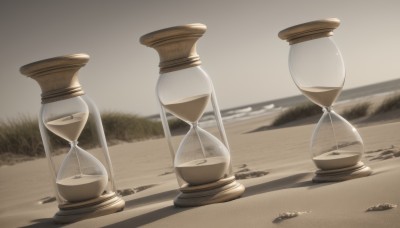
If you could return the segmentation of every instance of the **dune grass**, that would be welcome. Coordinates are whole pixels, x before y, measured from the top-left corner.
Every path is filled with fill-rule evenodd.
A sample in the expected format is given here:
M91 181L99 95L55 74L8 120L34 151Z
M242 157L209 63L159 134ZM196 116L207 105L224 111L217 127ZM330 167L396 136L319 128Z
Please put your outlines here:
M371 104L370 102L363 102L365 103L361 103L349 108L344 110L340 115L346 119L347 120L351 120L363 117L368 115Z
M395 95L390 95L380 103L376 109L372 111L370 110L372 105L370 102L364 102L353 106L341 112L340 115L347 120L352 120L367 116L374 116L385 113L395 110L400 109L400 93L396 93ZM290 122L298 120L303 119L316 114L321 113L321 108L313 103L304 103L297 106L288 109L282 113L275 119L271 125L273 127L280 126Z
M108 141L119 140L119 141L130 142L138 140L146 139L154 137L159 137L163 135L163 131L160 122L154 121L149 120L135 115L125 113L113 112L106 112L101 115L105 134Z
M36 157L45 157L44 150L37 119L26 116L22 116L12 120L0 121L0 164L12 164L19 161L29 160ZM102 114L102 121L105 135L109 145L121 142L129 142L164 136L160 121L153 121L145 118L130 114L114 112L107 112ZM93 133L90 129L89 124L86 124L79 138L79 145L87 149L94 146L92 141L93 137ZM52 146L55 150L66 147L66 141L50 132L51 141L53 142ZM182 125L176 123L171 127L178 128Z
M321 107L310 102L307 102L294 107L292 107L286 110L277 117L273 122L271 126L275 126L274 127L283 125L290 122L306 118L315 115L320 114L322 113L321 108Z
M31 156L36 156L40 155L43 150L43 147L38 125L36 120L27 116L22 116L14 120L4 121L0 122L0 154L4 153L11 152L15 154L25 154Z
M30 160L36 157L44 157L44 149L38 126L37 119L26 116L21 116L12 120L0 121L0 165L5 164L12 164L21 161ZM102 114L103 128L109 145L115 144L121 142L130 142L163 136L163 130L160 122L151 120L131 114L116 112L106 112ZM350 120L366 116L370 113L371 116L389 112L393 110L400 109L400 93L388 96L374 111L370 112L371 103L367 102L356 105L348 109L344 110L341 114L345 119ZM321 114L321 107L310 102L299 105L286 110L277 117L272 124L273 127L280 126L290 122ZM79 144L85 148L90 148L95 145L92 143L93 135L87 123L79 139ZM178 119L171 119L169 123L171 131L181 132L186 131L190 126L186 123ZM51 134L54 149L65 148L66 141L53 134Z
M0 165L5 164L12 164L19 161L30 160L36 157L45 157L44 149L40 133L37 119L26 116L21 116L15 119L0 122ZM101 114L104 132L109 146L121 142L130 142L153 138L163 137L163 131L161 122L150 120L146 118L131 114L118 112L105 112ZM97 144L92 142L96 138L90 127L90 122L88 122L82 132L79 138L79 145L86 149L92 148ZM67 142L54 134L49 132L51 139L53 150L61 150L57 153L66 152L60 148L65 149ZM178 119L174 119L169 121L171 131L186 129L189 127L188 124Z
M376 108L372 114L373 115L383 114L384 113L398 109L400 109L400 93L397 93L393 95L390 95L382 101L382 103Z

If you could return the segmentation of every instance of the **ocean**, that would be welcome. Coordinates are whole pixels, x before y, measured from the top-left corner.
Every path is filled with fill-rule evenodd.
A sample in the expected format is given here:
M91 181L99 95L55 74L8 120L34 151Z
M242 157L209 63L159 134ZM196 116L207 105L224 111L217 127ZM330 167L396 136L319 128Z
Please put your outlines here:
M298 105L309 100L304 95L300 94L301 95L292 96L263 102L240 106L232 108L221 110L221 115L224 122L234 121L247 119L263 115L273 114L283 109ZM370 85L343 90L335 103L345 102L362 97L380 94L384 95L386 93L400 92L400 79L391 80ZM200 120L200 126L205 127L215 123L213 112L206 112ZM154 115L149 117L150 119L159 120L159 115Z
M276 112L289 107L295 106L308 101L308 100L304 95L300 94L300 95L277 99L253 104L241 106L229 109L221 110L221 115L224 121L229 121L241 119L246 119L258 116ZM400 79L392 80L374 84L345 90L342 91L336 103L339 103L348 101L362 97L380 94L390 93L400 91ZM210 115L212 113L206 113L203 118L201 122L206 122L211 119L214 119Z

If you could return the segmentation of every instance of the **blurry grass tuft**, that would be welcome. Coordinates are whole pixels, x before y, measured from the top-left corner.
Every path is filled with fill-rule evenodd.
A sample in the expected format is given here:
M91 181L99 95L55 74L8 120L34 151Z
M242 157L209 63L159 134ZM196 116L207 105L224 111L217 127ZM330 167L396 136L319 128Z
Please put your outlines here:
M162 127L160 122L150 120L131 114L116 112L107 112L102 114L102 121L105 134L108 141L118 140L128 142L133 142L131 141L146 139L154 137L159 137L163 135Z
M176 118L175 118L173 119L172 119L168 121L169 127L172 130L170 131L179 130L184 130L186 133L190 127L190 125L184 121L180 119Z
M369 102L363 102L365 103L361 103L349 108L344 110L340 115L347 120L351 120L363 117L368 115L369 107L370 109L371 103Z
M22 116L12 120L0 121L0 165L7 164L13 164L20 161L31 160L32 158L45 156L44 149L38 125L37 119L26 116ZM146 118L131 114L116 112L106 112L102 114L102 123L108 144L111 145L120 142L129 142L153 138L163 137L163 131L161 123L157 121L150 120ZM93 134L90 129L88 121L79 138L79 145L86 149L92 148L94 145L91 140L93 139ZM58 150L65 149L67 142L54 134L50 133L49 134L53 143L52 146L54 150ZM188 126L185 122L178 120L172 120L170 123L171 130L178 130Z
M39 130L38 124L36 120L27 116L21 116L18 118L13 120L3 121L0 122L0 154L8 153L7 152L20 155L35 156L43 156L43 146Z
M388 96L385 100L383 100L381 104L376 108L372 114L372 115L376 115L388 112L393 110L400 109L400 93L396 93L396 94Z
M287 123L298 120L306 118L317 114L321 114L322 112L322 108L312 103L308 102L294 107L292 107L286 110L282 113L273 121L272 126L280 126Z

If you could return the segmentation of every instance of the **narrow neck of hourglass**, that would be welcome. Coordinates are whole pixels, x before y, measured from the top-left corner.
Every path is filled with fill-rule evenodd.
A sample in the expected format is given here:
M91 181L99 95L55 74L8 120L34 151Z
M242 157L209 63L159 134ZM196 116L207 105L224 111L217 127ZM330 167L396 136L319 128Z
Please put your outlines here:
M77 147L78 145L78 141L74 140L76 141L70 141L70 146L73 147Z
M198 122L192 122L191 124L194 129L196 129L198 126Z
M334 106L326 106L328 107L323 107L323 111L325 112L329 112L328 113L334 112L333 107Z

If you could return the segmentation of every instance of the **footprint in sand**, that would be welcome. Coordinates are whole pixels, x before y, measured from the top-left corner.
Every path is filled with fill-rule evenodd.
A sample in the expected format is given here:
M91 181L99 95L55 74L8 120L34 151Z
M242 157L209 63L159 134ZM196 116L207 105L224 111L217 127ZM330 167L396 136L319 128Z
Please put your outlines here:
M382 203L371 207L366 210L366 212L377 211L382 211L392 209L397 207L397 205L395 204L386 203Z
M391 147L387 148L370 151L365 152L366 156L366 157L370 159L370 161L377 160L385 160L397 157L400 157L400 148L396 146L392 145Z
M121 196L126 196L130 195L143 191L152 187L156 186L156 184L151 184L153 185L147 185L134 188L129 188L118 190L117 189L117 193Z
M237 180L246 179L254 178L263 176L268 174L270 172L262 171L254 171L248 168L247 164L242 164L239 168L239 170L235 172L235 177Z
M278 217L276 217L273 221L273 223L279 223L285 220L290 219L296 217L298 217L300 215L309 213L312 211L304 211L302 212L287 212L279 214Z

